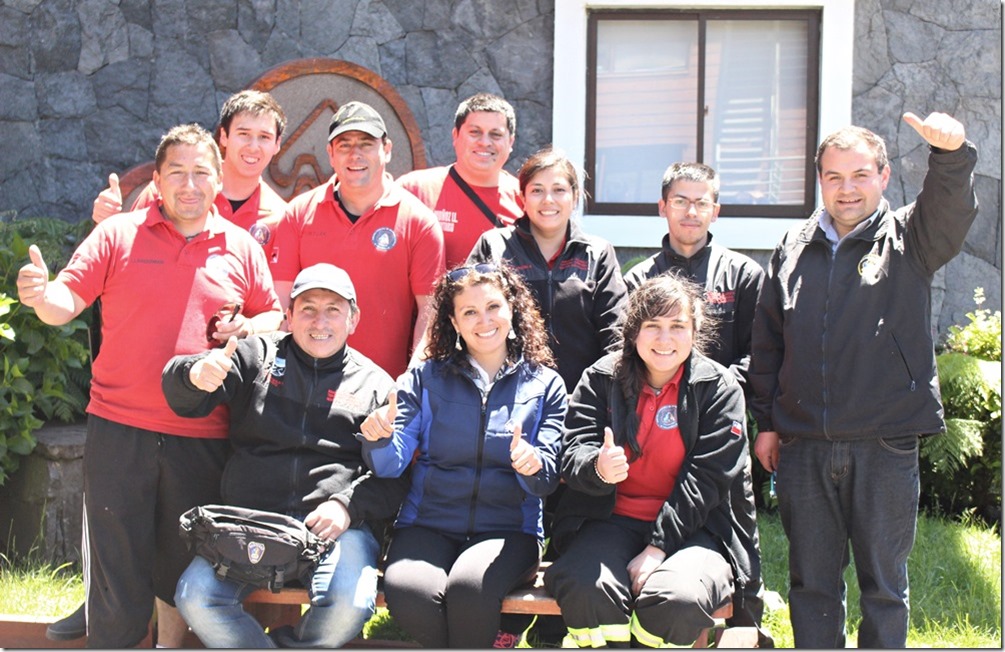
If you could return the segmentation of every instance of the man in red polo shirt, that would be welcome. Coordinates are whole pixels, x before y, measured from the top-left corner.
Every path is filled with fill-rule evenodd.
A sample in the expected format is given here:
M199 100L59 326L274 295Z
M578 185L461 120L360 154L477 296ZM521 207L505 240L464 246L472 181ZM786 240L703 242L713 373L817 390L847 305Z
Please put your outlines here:
M280 300L286 303L296 275L304 268L322 262L332 263L347 271L359 293L360 325L349 339L349 345L366 355L394 378L406 369L411 351L424 333L428 317L426 309L434 281L445 272L443 234L432 211L394 182L385 169L393 149L382 117L370 105L353 101L341 106L330 122L327 150L335 175L326 183L293 198L278 228L270 266Z
M88 647L121 648L134 646L146 636L155 597L171 606L178 577L192 559L177 533L178 516L190 507L219 500L220 476L227 449L228 413L221 409L197 421L176 416L167 404L159 385L162 368L173 355L197 353L222 344L221 320L228 325L227 334L240 336L277 329L282 319L262 248L246 232L219 216L212 204L220 189L221 157L211 134L194 124L170 129L157 148L154 182L161 197L160 205L116 216L98 224L57 277L51 281L40 251L32 244L30 263L21 268L17 281L19 301L32 308L44 323L58 325L69 322L100 297L103 345L93 364L84 461L85 563Z
M217 134L219 146L223 155L222 172L222 190L216 197L214 203L220 215L250 232L265 250L268 259L271 255L276 225L286 209L286 203L262 178L262 174L280 148L287 117L278 103L269 93L255 90L243 90L229 97L222 106ZM117 174L113 173L109 177L109 187L102 191L93 203L92 220L99 223L108 217L122 211L122 195ZM152 181L138 195L130 210L138 210L158 203L159 197L155 185Z
M478 93L461 102L456 111L452 137L457 161L451 165L412 171L398 178L398 183L434 211L440 223L445 243L445 265L448 270L466 260L479 236L491 228L511 225L523 214L522 199L517 179L503 168L511 154L515 138L516 120L514 109L504 98L487 93Z

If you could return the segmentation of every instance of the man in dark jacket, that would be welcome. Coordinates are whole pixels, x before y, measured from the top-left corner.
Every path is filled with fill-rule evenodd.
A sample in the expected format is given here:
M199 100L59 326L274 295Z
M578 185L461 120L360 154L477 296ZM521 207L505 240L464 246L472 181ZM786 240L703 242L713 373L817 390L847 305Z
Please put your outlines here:
M311 605L296 628L271 633L272 641L240 603L256 587L217 577L210 563L198 555L179 580L175 599L184 618L207 647L339 647L355 637L374 612L383 522L395 515L408 486L408 479L380 480L367 471L356 435L366 414L383 404L394 385L387 373L345 343L360 319L355 290L345 270L323 263L301 270L293 284L287 316L290 332L228 341L226 348L199 355L174 357L164 369L163 388L169 404L179 415L196 418L225 403L229 405L232 453L225 467L220 490L225 503L277 512L301 518L316 535L336 542L313 573L310 584Z
M829 135L818 148L816 160L824 207L785 235L773 254L756 309L750 375L754 396L751 408L759 428L754 452L766 470L776 472L780 515L789 542L790 610L796 647L843 647L845 643L845 590L842 578L852 548L861 592L862 621L858 633L858 647L905 647L909 616L907 562L914 541L919 494L918 437L944 431L931 325L931 283L935 272L959 252L978 209L972 177L978 155L957 119L935 112L923 120L908 112L903 119L931 145L928 172L916 202L894 211L882 195L891 176L884 141L864 128L848 127Z

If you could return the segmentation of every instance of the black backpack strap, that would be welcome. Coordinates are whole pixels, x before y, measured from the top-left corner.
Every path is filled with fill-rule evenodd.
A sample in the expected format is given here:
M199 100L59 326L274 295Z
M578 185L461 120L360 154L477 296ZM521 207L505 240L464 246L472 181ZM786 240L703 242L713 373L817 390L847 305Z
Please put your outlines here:
M487 219L496 227L500 227L504 226L499 220L496 214L491 210L474 190L458 173L455 166L451 165L449 169L449 176L455 183L465 194L480 210Z

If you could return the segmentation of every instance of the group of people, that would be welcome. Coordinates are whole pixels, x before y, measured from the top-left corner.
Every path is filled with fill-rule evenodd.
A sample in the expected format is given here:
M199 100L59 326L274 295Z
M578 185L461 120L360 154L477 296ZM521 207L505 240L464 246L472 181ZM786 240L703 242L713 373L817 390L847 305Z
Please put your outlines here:
M364 102L345 102L330 120L327 150L334 172L331 180L284 203L260 177L280 145L286 117L268 93L241 91L225 102L216 138L195 124L171 128L158 146L152 183L126 213L116 176L94 202L94 230L53 280L37 247L18 276L18 298L48 324L63 324L100 299L102 344L94 364L85 453L84 620L90 647L131 647L144 638L156 603L159 645L180 646L187 626L209 647L339 647L355 637L374 612L379 570L394 621L424 647L502 647L516 640L499 611L504 595L533 579L546 557L545 584L560 606L564 644L576 647L690 645L721 606L733 602L732 624L761 626L763 586L747 433L748 407L760 429L753 448L764 469L775 471L783 525L790 542L791 612L797 647L844 644L844 571L851 542L863 591L859 646L904 646L908 611L906 564L917 516L917 438L943 429L928 316L931 275L957 253L976 213L972 174L977 155L958 121L944 114L904 118L932 148L925 186L915 202L896 211L881 196L891 173L882 139L863 128L846 128L824 139L816 158L824 206L778 244L766 274L754 260L713 242L709 227L719 217L719 177L704 163L676 163L667 168L657 209L669 227L659 252L622 275L612 244L583 232L574 216L583 196L575 163L550 146L531 155L514 177L504 170L516 136L516 114L505 99L481 92L459 104L452 134L457 162L392 178L386 170L393 146L380 113ZM219 577L207 560L189 554L178 535L178 517L191 506L221 502L294 515L332 544L307 583L311 602L297 626L266 632L241 604L255 587Z

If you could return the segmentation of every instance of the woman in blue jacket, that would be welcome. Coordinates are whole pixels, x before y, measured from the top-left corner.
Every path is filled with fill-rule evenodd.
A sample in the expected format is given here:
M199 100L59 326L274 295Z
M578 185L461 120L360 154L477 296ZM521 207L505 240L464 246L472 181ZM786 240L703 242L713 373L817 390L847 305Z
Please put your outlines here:
M379 477L398 477L414 460L411 488L399 512L387 557L383 587L393 619L424 647L490 648L498 632L502 599L508 592L533 578L538 568L543 540L542 500L557 487L561 433L566 410L566 389L560 375L549 367L554 364L543 324L530 291L518 275L504 265L486 263L452 269L435 287L426 361L400 377L390 428L364 424L364 459Z

